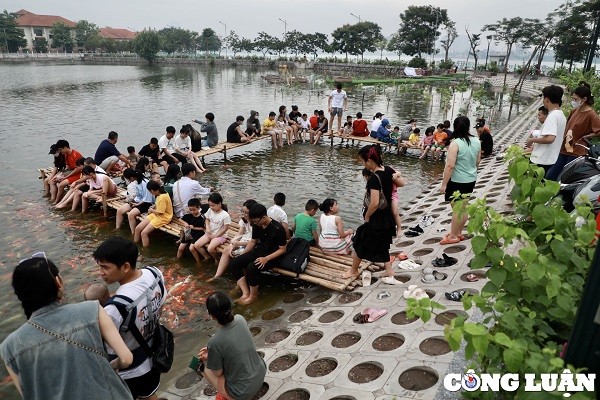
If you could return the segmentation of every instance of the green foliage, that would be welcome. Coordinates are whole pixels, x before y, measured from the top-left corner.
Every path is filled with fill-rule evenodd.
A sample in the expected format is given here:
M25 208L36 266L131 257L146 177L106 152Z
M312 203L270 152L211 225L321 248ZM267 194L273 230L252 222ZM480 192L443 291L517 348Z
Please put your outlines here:
M196 39L198 35L197 32L175 27L167 27L157 31L161 38L161 50L169 54L177 52L195 52L196 48Z
M396 37L394 38L393 47L390 51L401 52L408 55L421 57L423 53L428 54L433 54L435 50L435 43L441 34L438 30L441 25L447 25L449 22L446 9L442 9L430 5L426 6L409 6L404 13L400 13L400 28Z
M73 47L75 43L71 34L72 29L63 23L61 22L56 22L52 27L50 32L52 40L50 45L54 48L60 48L67 52L72 52Z
M259 32L257 37L254 41L254 48L259 51L263 53L263 57L265 57L267 53L271 54L275 54L278 45L279 39L275 37L270 35L263 31Z
M567 97L578 86L581 81L587 82L591 87L591 92L594 94L600 92L600 77L597 76L595 71L584 71L580 69L574 71L570 73L565 69L556 71L559 73L555 76L558 77L563 85L565 85L565 93ZM600 112L600 102L595 101L592 107L596 112ZM570 104L564 104L563 107L565 112L570 112Z
M512 145L507 152L509 177L515 183L510 195L515 206L515 214L508 216L502 215L486 204L486 199L479 199L466 207L470 217L467 228L474 236L470 241L475 255L470 268L481 269L490 261L493 266L487 270L488 281L478 295L470 295L463 298L463 305L466 310L476 306L484 316L483 322L469 322L458 316L445 329L445 336L452 350L457 351L464 342L466 359L473 361L482 373L557 373L568 367L558 355L562 344L568 338L580 301L586 276L593 256L592 242L595 232L595 221L589 207L579 206L572 215L563 210L561 202L554 198L560 188L557 182L543 180L544 170L529 162L520 147ZM429 316L412 303L408 309L423 318ZM516 393L502 393L502 399L515 398L523 395L521 387ZM484 393L474 392L473 398L486 398ZM585 221L579 228L575 223L578 217ZM455 212L460 211L461 202L457 202ZM434 312L436 307L432 305L429 311Z
M450 59L446 60L443 60L438 63L438 68L442 70L448 70L453 68L454 66L454 62Z
M409 67L418 68L427 68L427 62L426 60L418 56L411 59L408 64Z
M573 7L566 7L560 11L561 17L556 24L556 39L552 47L555 53L556 62L568 61L571 69L574 62L579 62L584 60L589 46L589 39L592 35L592 27L589 23L590 20L595 20L596 17L590 13L585 4L583 4Z
M205 28L202 33L197 39L197 43L198 47L201 51L210 52L219 52L222 46L221 40L213 29L209 28Z
M45 37L37 37L33 42L33 51L37 53L47 53L48 51L48 43Z
M137 35L132 44L135 52L141 57L147 60L151 64L154 62L161 47L161 38L159 34L154 30L150 29L145 29Z
M99 35L100 30L97 25L86 20L81 20L76 23L75 29L76 39L76 44L81 47L85 46L87 50L94 50L88 47L88 43L94 47L100 47L102 41L97 39L101 37Z
M23 29L19 28L16 22L17 17L16 15L5 10L0 16L0 46L4 52L16 52L20 49L18 48L27 46L27 41L26 41Z
M376 43L384 38L381 32L381 28L378 24L368 21L364 21L353 25L347 24L337 28L332 34L333 40L331 46L333 51L345 54L347 59L349 55L360 55L363 59L366 51L372 52L376 50Z

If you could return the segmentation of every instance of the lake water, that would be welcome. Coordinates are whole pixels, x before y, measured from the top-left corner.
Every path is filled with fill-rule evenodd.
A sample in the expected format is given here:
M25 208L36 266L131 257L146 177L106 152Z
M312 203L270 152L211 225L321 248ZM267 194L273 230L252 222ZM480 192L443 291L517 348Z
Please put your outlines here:
M168 124L178 127L208 112L213 112L222 139L228 125L239 115L248 116L251 109L259 110L262 119L283 104L296 104L310 115L314 109L326 109L328 89L313 91L269 85L260 76L268 72L255 70L158 67L27 64L17 65L0 64L0 121L1 180L0 207L3 221L0 232L0 341L24 322L25 318L10 285L11 273L18 261L37 251L44 251L58 266L65 281L69 301L81 301L84 287L98 279L91 254L102 241L114 234L114 219L106 221L97 211L86 215L54 211L44 196L36 168L50 166L49 146L59 139L65 139L85 156L93 156L96 148L112 129L119 133L118 147L123 153L130 144L140 149L152 136L160 137ZM274 151L266 140L230 152L227 163L218 155L207 157L208 172L198 177L202 184L219 188L235 219L239 219L239 208L245 199L254 198L270 207L274 192L283 191L287 196L286 210L289 218L302 211L309 197L321 201L330 196L338 200L345 226L355 228L360 224L360 207L364 185L356 155L358 147L296 145ZM207 336L215 327L202 304L207 294L216 289L230 290L235 285L231 278L208 284L205 280L214 273L215 265L210 263L197 267L190 256L177 262L175 239L160 232L151 237L151 249L142 251L140 265L157 265L164 269L168 286L186 280L165 309L165 315L174 328L178 345L173 373L163 378L163 382L187 364L190 358L206 341ZM416 117L422 130L458 113L451 110L446 116L440 108L440 97L434 88L423 86L404 91L366 92L349 90L348 110L354 114L362 108L366 117L380 110L396 125ZM407 204L431 182L439 180L443 165L390 154L385 161L401 170L410 182L400 193L401 206ZM284 293L296 290L319 291L306 284L293 283L286 278L270 278L268 284L261 287L261 302L236 310L250 320L281 299ZM0 368L0 398L18 398L4 368ZM463 107L468 95L456 96L455 110ZM116 233L130 238L128 228Z

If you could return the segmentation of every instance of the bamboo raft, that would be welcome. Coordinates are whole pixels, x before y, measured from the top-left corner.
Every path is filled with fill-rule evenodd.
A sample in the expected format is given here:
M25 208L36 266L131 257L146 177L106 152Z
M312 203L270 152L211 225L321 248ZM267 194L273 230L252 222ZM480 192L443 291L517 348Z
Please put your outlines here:
M351 291L358 287L362 286L362 280L355 278L351 278L345 279L341 277L344 272L349 271L352 264L352 258L348 255L337 255L327 254L318 248L314 246L310 248L310 260L304 272L299 274L294 272L279 268L274 268L270 271L286 276L319 285L332 290L341 291ZM115 197L107 199L107 206L115 210L126 203L126 189L119 188ZM158 229L175 237L179 237L183 223L177 218L175 218L168 224ZM373 272L382 271L384 266L367 261L363 261L359 267L359 275L366 270ZM230 239L234 237L238 234L239 228L238 223L232 222L226 236ZM39 169L42 180L51 173L52 168ZM221 245L218 249L219 252L223 252L227 245ZM145 218L147 214L142 214L136 218L140 220ZM219 151L213 151L214 154Z

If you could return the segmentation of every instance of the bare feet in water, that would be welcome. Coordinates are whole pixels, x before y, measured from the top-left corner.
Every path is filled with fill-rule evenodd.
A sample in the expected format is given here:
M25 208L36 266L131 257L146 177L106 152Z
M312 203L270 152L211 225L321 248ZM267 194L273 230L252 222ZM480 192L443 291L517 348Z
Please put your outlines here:
M354 278L354 279L358 278L359 274L358 272L356 273L352 273L351 271L347 271L340 276L344 279Z
M256 301L257 299L257 297L253 297L249 296L250 297L241 297L235 301L241 305L248 305Z

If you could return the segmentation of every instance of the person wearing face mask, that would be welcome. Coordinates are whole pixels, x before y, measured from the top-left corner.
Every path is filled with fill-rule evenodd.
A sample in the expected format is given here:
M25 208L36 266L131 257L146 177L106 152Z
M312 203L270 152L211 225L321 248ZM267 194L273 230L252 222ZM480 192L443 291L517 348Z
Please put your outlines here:
M572 99L571 104L573 108L568 118L564 134L564 138L557 161L548 171L546 175L546 179L557 181L560 174L566 164L580 156L587 155L587 150L583 147L577 144L584 144L581 139L600 136L600 119L598 115L591 107L594 103L594 96L592 95L590 86L587 82L581 81L578 86L572 93Z

